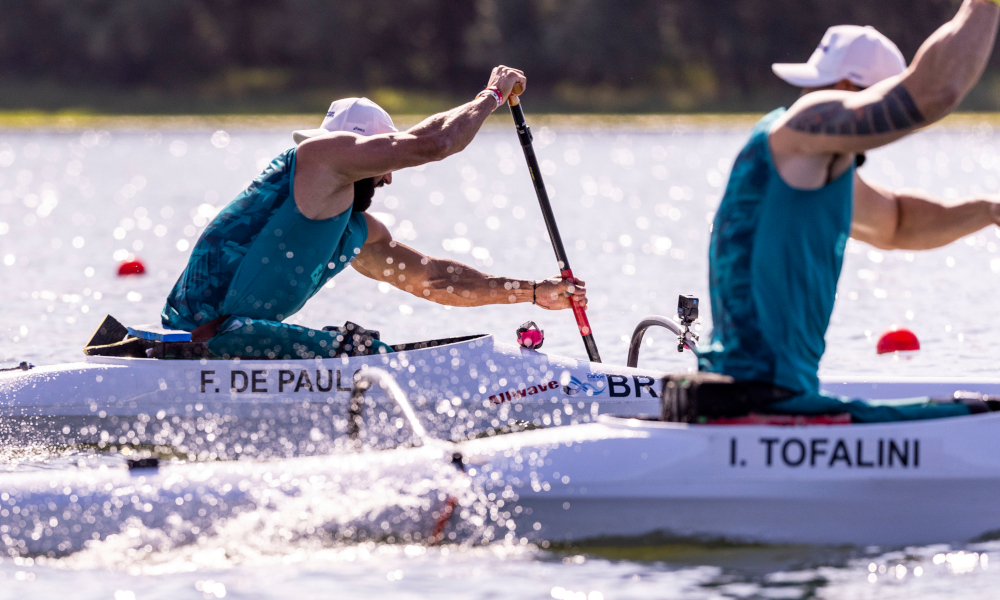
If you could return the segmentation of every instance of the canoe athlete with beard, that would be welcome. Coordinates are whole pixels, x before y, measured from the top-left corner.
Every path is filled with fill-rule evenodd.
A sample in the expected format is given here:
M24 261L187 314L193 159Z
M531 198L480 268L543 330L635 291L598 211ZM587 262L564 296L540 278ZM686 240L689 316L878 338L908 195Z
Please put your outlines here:
M361 274L437 304L461 307L531 302L547 309L570 309L572 300L587 303L584 282L554 279L537 281L491 276L454 261L429 257L393 239L385 225L365 212L377 187L391 184L393 171L444 159L466 148L488 116L514 93L523 93L527 81L521 71L500 65L493 70L486 88L473 101L430 117L405 132L397 131L387 113L365 97L334 101L320 129L293 132L297 145L275 158L265 170L209 223L194 247L187 266L169 295L161 316L165 327L192 332L192 341L204 341L213 353L222 357L307 358L392 352L390 347L354 324L330 330L316 330L281 322L295 313L333 277L350 265Z

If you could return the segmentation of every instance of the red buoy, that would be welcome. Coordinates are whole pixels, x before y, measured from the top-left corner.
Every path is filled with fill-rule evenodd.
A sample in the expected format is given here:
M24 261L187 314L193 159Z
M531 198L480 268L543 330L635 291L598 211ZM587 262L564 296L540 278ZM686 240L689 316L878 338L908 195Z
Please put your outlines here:
M880 337L877 344L877 353L881 354L908 351L916 351L920 349L920 344L916 335L910 330L903 328L889 330L883 333Z
M118 268L118 276L140 275L145 274L146 270L142 261L134 257L121 263Z

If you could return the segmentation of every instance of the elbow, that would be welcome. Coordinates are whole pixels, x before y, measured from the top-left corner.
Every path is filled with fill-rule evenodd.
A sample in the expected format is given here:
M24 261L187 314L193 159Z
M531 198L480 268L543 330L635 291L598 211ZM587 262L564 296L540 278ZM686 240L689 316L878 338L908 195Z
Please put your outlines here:
M453 140L447 134L439 133L428 137L425 141L424 153L427 161L440 161L457 151Z
M942 101L950 107L949 112L957 107L965 97L968 90L963 86L955 84L954 85L946 86L946 89L942 91Z
M895 236L889 239L871 240L870 239L869 244L882 251L906 250L905 243L900 240L896 240Z

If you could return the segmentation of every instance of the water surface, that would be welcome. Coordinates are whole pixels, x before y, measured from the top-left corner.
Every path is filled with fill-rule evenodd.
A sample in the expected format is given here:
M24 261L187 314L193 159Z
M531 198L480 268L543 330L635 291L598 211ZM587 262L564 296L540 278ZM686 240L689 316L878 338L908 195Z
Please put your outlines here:
M697 544L659 539L548 549L501 537L485 546L463 538L443 546L332 539L320 535L299 506L265 510L257 517L268 527L231 525L199 534L195 543L173 544L162 531L124 524L121 534L56 558L11 556L0 561L0 597L182 598L358 597L625 598L991 597L999 582L987 558L997 547L989 542L958 547L828 549ZM190 248L209 219L291 141L287 131L2 131L0 140L0 363L53 364L81 359L81 348L104 314L132 324L155 321L167 293L183 268ZM733 160L748 130L683 127L657 131L538 129L536 147L573 268L590 286L590 318L604 361L624 363L632 327L647 314L673 314L680 292L704 298L702 322L709 326L706 253L710 225ZM995 293L1000 283L1000 237L992 227L935 251L888 252L850 241L821 371L827 374L994 376ZM393 185L378 193L372 208L388 225L396 238L427 254L458 259L492 274L529 278L551 277L557 270L513 130L485 130L465 152L438 163L396 173ZM290 320L313 327L353 321L381 331L383 341L395 343L484 332L512 342L516 326L532 318L546 331L545 351L585 357L572 317L526 305L452 309L431 304L348 270ZM949 200L998 191L1000 159L992 129L932 130L870 154L861 175L885 185L919 187ZM0 470L121 468L122 459L69 450L0 452ZM691 356L676 354L674 339L653 330L644 345L641 365L672 370L691 369ZM875 356L877 335L894 325L912 328L924 348L913 358ZM360 500L377 506L393 481L340 496L301 499L328 519ZM116 264L134 254L147 264L147 276L118 278Z

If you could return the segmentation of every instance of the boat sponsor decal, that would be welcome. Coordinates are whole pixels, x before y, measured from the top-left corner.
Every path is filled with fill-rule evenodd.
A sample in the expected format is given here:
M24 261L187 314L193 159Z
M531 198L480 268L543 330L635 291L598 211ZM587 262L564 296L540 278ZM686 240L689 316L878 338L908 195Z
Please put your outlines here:
M641 376L607 375L608 388L610 397L629 397L634 394L635 399L643 397L643 391L653 398L659 397L652 387L657 380L653 377Z
M542 393L547 390L553 390L559 387L559 383L555 381L549 381L523 388L507 390L498 394L489 396L489 402L492 404L500 404L536 394Z
M729 467L761 466L772 468L900 468L916 469L920 467L920 438L881 438L875 439L818 437L810 438L788 437L761 437L748 448L741 448L737 437L729 439Z
M565 385L562 386L563 392L568 396L575 396L581 394L592 396L603 394L607 390L606 379L606 375L601 373L586 373L586 382L575 376L571 376Z
M329 392L335 390L339 392L351 392L351 385L342 385L342 371L329 369L305 369L291 370L285 369L277 370L277 380L268 381L268 375L275 370L251 370L247 371L235 369L230 372L227 393L284 393ZM202 370L200 376L200 393L219 393L223 391L224 379L213 370ZM277 390L269 386L277 385Z
M560 388L564 395L572 397L584 395L590 397L608 395L612 397L633 397L637 398L648 397L656 398L660 397L653 388L656 378L644 376L607 375L603 373L587 373L579 376L571 376L563 379L566 383L562 385L555 381L546 382L536 385L510 389L488 397L491 404L501 404L547 391Z

